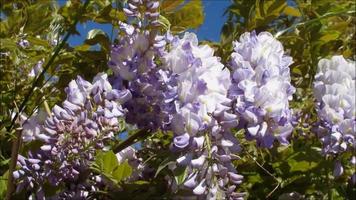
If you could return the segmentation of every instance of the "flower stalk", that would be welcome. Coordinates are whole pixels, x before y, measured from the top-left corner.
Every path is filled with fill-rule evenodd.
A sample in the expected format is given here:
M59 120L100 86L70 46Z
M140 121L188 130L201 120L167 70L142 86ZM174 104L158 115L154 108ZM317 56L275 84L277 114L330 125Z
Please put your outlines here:
M11 159L9 167L7 183L7 191L6 195L5 200L10 200L13 193L15 187L14 183L14 179L12 174L16 167L18 154L21 144L22 140L21 139L21 130L19 129L20 130L16 130L16 136L14 140L13 139L11 154Z

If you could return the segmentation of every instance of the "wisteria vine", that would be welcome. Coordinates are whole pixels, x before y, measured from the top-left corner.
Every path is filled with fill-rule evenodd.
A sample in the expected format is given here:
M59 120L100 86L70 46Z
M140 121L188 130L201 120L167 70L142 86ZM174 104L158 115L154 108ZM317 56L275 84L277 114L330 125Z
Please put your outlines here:
M98 73L91 83L80 77L71 81L65 91L67 96L61 107L56 105L47 114L40 111L22 124L22 139L26 144L37 144L18 158L18 168L12 174L17 184L17 192L24 191L31 193L35 199L85 199L106 186L102 176L92 171L91 166L98 151L109 151L108 145L122 130L120 120L153 136L157 130L172 136L169 152L175 158L169 168L173 172L184 169L184 178L180 184L171 176L167 181L173 193L182 190L199 199L244 199L245 195L237 186L243 182L244 178L235 167L233 162L240 159L241 144L233 133L236 130L244 130L246 140L255 140L258 147L271 148L280 144L288 145L293 129L293 111L289 104L296 90L291 84L290 67L294 60L284 51L283 46L273 35L267 32L247 32L240 36L239 40L233 42L233 51L227 64L216 56L213 48L208 45L201 45L193 32L176 35L160 29L159 1L139 0L128 0L123 10L127 18L125 22L119 22L119 35L116 43L112 44L108 69L109 73ZM319 120L315 130L323 146L322 154L336 157L345 152L351 152L349 158L352 165L356 166L356 158L353 154L356 146L355 90L356 78L354 61L346 60L341 56L333 56L330 60L326 59L320 60L314 83L314 92ZM128 159L131 165L141 171L144 167L132 146L116 152L118 163ZM343 169L341 162L336 160L334 173L336 177L342 175ZM47 186L60 188L60 191L50 196L45 197ZM35 77L42 70L40 61L29 74ZM24 39L18 43L24 48L31 45ZM136 174L131 180L141 178ZM351 179L356 180L355 171Z

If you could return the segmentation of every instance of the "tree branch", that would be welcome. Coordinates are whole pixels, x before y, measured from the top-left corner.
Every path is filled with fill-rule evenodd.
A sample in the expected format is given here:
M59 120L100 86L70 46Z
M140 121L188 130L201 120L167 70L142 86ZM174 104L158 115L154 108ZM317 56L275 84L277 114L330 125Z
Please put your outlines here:
M140 138L144 138L146 137L152 133L151 130L144 129L137 131L137 132L130 136L124 141L119 144L115 147L113 149L114 152L117 153L121 151L131 145L138 141L136 140Z
M7 186L6 200L10 200L13 193L15 187L13 175L13 171L15 170L17 162L17 160L19 149L21 145L21 130L16 130L16 138L13 140L11 154L11 159L9 167L8 175Z

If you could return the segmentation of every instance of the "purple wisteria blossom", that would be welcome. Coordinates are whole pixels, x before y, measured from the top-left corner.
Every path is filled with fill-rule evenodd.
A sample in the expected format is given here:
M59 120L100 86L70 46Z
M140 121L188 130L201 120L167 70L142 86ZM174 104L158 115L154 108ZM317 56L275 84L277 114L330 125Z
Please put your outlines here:
M32 77L36 77L42 72L43 68L43 60L41 60L37 62L34 67L33 67L28 75L28 76Z
M22 47L22 48L26 48L30 46L30 44L28 40L24 39L20 39L20 42L19 40L18 45Z
M136 24L128 24L120 22L121 35L118 44L112 46L111 59L108 66L113 70L115 76L111 81L115 87L123 87L129 90L132 94L132 98L122 106L129 111L126 117L126 122L135 125L139 128L154 130L163 127L169 122L169 118L165 112L165 98L166 84L164 79L168 75L156 65L156 58L164 53L163 50L166 44L165 37L158 36L156 30L145 30L151 25L153 12L157 14L158 1L150 1L132 0L128 2L128 7L124 9L126 15L136 19Z
M246 135L247 139L256 139L258 145L264 147L271 148L276 138L283 145L288 145L288 138L291 133L293 128L291 123L292 119L291 111L289 108L289 100L292 100L292 94L296 91L290 82L290 71L289 67L293 62L291 57L285 55L282 44L273 37L270 33L266 32L259 33L257 36L255 32L247 33L242 34L239 41L234 42L234 52L231 56L232 81L232 85L230 89L229 96L237 102L234 105L236 113L240 117L239 127L246 129Z
M170 76L176 80L170 89L171 93L176 93L173 99L174 107L173 117L170 124L174 134L174 138L172 146L172 151L180 155L175 166L170 169L185 167L187 175L183 185L201 198L215 199L224 198L241 199L244 195L235 191L236 184L240 184L243 178L232 165L231 161L238 158L237 154L240 148L237 141L228 129L237 125L237 120L235 115L229 113L229 108L231 101L227 96L228 90L231 84L229 71L221 64L218 57L213 56L214 50L207 45L198 45L198 40L195 34L191 33L186 33L182 39L176 37L171 40L170 45L170 51L164 56L163 63L163 68L169 71Z
M75 80L71 81L66 89L67 97L61 106L54 106L52 110L51 115L47 117L43 123L34 120L30 118L24 125L23 137L28 141L35 141L41 144L39 149L31 149L26 156L19 156L18 162L19 170L15 171L13 174L18 183L17 191L28 190L35 194L36 199L44 199L45 192L43 186L46 185L59 188L59 192L50 197L54 199L85 199L89 193L96 190L97 183L95 178L89 169L90 163L94 160L96 149L103 149L107 141L113 139L116 132L120 130L118 120L124 116L125 112L121 105L131 98L131 93L127 90L121 90L113 89L107 78L107 74L101 73L94 78L93 83L86 81L80 77Z
M330 59L321 59L318 64L318 71L315 76L314 87L314 94L317 101L317 111L320 121L317 133L323 145L322 153L326 155L335 155L335 156L344 152L354 152L356 145L356 112L355 108L356 88L356 75L355 62L350 60L346 60L341 56L334 56ZM337 161L335 165L334 176L340 176L343 172L343 168L340 161ZM355 167L356 160L354 156L351 159L351 164Z
M137 27L143 28L147 26L155 26L159 25L158 18L160 14L159 13L158 9L160 5L159 1L157 0L128 0L127 3L127 7L123 8L124 13L130 18L138 21L137 25L139 26Z
M197 195L201 198L218 198L222 197L238 199L242 198L243 194L236 192L236 185L242 182L243 177L238 174L231 161L238 158L237 154L239 150L238 142L230 132L229 129L237 126L237 117L231 113L231 100L227 96L230 85L230 72L220 62L219 58L213 56L214 50L207 45L199 46L196 35L187 32L182 39L173 36L168 33L164 36L159 36L154 28L146 28L155 24L140 8L146 6L152 10L158 8L158 3L137 0L128 2L128 7L124 10L127 16L134 19L132 24L120 23L121 33L118 44L113 46L109 65L115 76L112 80L114 87L124 87L132 93L132 98L122 106L128 110L126 117L126 123L135 124L139 128L152 130L161 129L167 131L173 131L174 135L172 151L179 156L176 164L173 168L185 167L188 175L184 180L184 188L190 188L193 194Z

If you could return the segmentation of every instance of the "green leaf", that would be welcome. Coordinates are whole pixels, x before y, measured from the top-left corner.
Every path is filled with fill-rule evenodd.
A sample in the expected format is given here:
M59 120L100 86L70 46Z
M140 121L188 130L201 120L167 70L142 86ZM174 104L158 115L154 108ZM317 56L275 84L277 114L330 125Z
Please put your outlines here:
M280 14L284 9L287 5L287 4L286 0L276 0L274 1L273 1L272 5L269 6L266 12L269 15L274 15L279 16Z
M48 41L46 40L31 36L25 38L30 42L31 45L36 45L43 46L47 48L51 46L50 45Z
M0 199L3 199L5 197L7 188L7 183L8 171L6 171L4 175L0 177Z
M297 9L290 6L286 6L288 7L285 7L283 11L284 13L284 14L296 17L300 17L301 15L300 11Z
M0 40L0 44L1 48L12 49L17 49L18 47L16 43L16 42L11 39L10 38L6 39L1 38Z
M92 167L92 168L105 176L115 183L117 184L118 183L130 176L131 176L132 172L132 169L126 160L124 163L120 164L119 163L116 156L113 152L114 151L108 151L106 152L102 152L98 153L96 157L95 162Z
M174 177L177 184L177 185L181 185L185 180L187 177L188 173L188 169L185 165L185 167L178 167L174 172Z
M99 29L93 29L89 31L87 35L87 40L86 38L85 43L91 45L100 44L106 52L108 52L110 48L110 42L109 38L105 32Z
M334 40L338 38L340 34L340 33L335 31L333 32L327 32L326 34L319 38L319 40L325 43L329 42L330 41Z
M170 164L175 163L175 161L171 158L173 157L167 157L166 159L161 162L161 163L158 167L156 173L154 177L158 177L156 176L166 167Z
M116 9L112 9L109 14L111 18L116 20L119 21L125 21L126 19L126 14L125 16L124 12L122 12ZM116 23L112 25L114 25L114 26L118 24Z
M90 45L84 44L76 46L75 47L74 49L77 51L86 51L90 50Z
M101 172L107 174L112 174L114 170L118 167L119 164L116 156L112 151L109 151L105 152L101 152L96 156L95 163L98 168L100 171Z
M203 5L201 0L191 0L191 1L187 3L180 9L179 9L173 13L163 13L164 16L169 20L171 24L171 28L172 32L181 32L191 28L196 28L200 26L204 21Z
M52 12L54 12L52 6L53 2L48 1L48 2L44 1L44 2L36 4L29 6L24 10L27 16L26 23L24 27L24 31L27 32L31 32L35 34L38 34L43 31L49 26L52 19Z
M173 11L179 6L184 3L184 0L164 0L162 3L161 8L160 6L161 10L161 11L166 12Z
M97 37L104 36L106 36L106 33L103 31L99 29L93 29L89 31L87 35L87 39L90 44L90 40L93 40Z
M294 67L292 70L293 73L295 74L302 75L302 71L297 67Z
M304 161L306 160L301 161L297 161L293 159L288 159L288 164L290 167L290 172L301 171L299 172L304 172L308 171L312 169L318 165L316 162L310 161Z
M234 34L231 34L235 32L232 22L226 22L223 26L221 32L221 42L223 45L229 43L231 43L234 38L233 37Z
M259 183L263 182L263 180L261 176L259 175L261 174L255 174L253 175L249 175L247 176L248 180L248 183L254 184L255 183Z
M160 15L158 20L161 25L167 30L170 30L171 25L168 19L161 15Z
M131 176L132 172L132 168L131 167L126 160L125 162L121 164L116 168L112 174L114 179L118 182L119 182L125 179L130 176Z
M249 31L250 30L257 29L266 26L274 20L279 17L282 12L287 5L286 1L284 0L277 0L273 1L255 1L254 10L249 10L251 11L248 16L248 25L246 25Z

